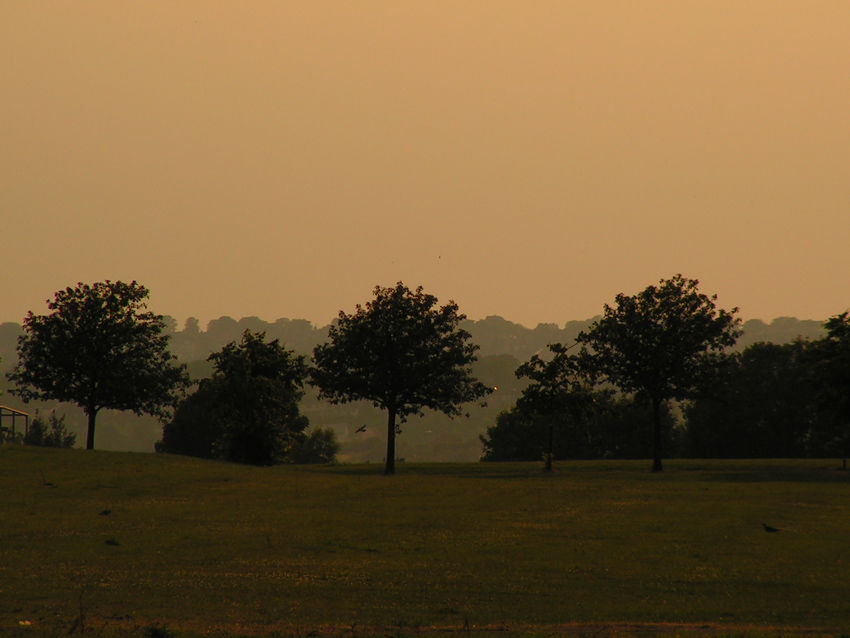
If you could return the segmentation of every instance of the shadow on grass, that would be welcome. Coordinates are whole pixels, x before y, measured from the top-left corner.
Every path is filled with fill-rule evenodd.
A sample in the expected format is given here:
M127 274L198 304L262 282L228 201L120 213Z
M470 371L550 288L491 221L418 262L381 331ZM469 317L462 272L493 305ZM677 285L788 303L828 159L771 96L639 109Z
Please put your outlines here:
M660 473L651 473L651 460L625 460L557 461L553 473L544 472L543 463L525 462L432 463L396 463L396 476L436 476L487 479L542 479L584 474L592 474L613 480L622 480L627 477L645 480L675 480L675 476L684 473L700 475L698 480L737 483L781 482L806 483L835 483L850 482L850 472L841 470L841 461L831 459L723 460L710 459L704 460L674 459L665 462L665 470ZM385 468L382 463L294 466L301 472L351 476L382 476Z
M837 468L825 468L819 471L811 470L803 470L792 468L784 472L752 470L713 472L705 473L702 478L706 481L736 483L850 483L850 474L841 471Z
M537 478L545 475L540 464L530 463L410 463L405 462L395 464L395 476L433 476L481 478L495 478L499 479L510 478L520 479L527 478ZM357 476L382 476L384 472L384 465L380 463L368 463L366 464L344 464L324 466L298 466L299 471L327 474ZM392 476L387 479L392 480Z

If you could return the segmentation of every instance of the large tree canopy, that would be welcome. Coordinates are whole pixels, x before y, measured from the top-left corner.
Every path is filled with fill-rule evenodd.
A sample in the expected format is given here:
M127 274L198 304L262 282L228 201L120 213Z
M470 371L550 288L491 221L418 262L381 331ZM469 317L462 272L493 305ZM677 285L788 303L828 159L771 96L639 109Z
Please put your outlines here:
M736 308L729 312L715 307L716 295L710 297L698 292L698 282L678 274L668 280L661 280L658 286L650 286L635 296L617 295L615 308L606 304L602 318L592 324L588 331L580 333L577 340L589 350L595 368L602 377L623 391L648 400L652 404L654 419L654 456L653 471L662 471L661 403L671 399L681 400L691 397L696 389L707 387L707 378L716 373L728 347L734 345L741 332Z
M31 310L25 319L17 347L19 361L8 377L17 386L10 391L24 400L56 400L78 404L88 416L87 449L94 448L96 416L101 409L129 410L137 414L146 413L164 418L189 382L184 366L174 364L174 356L167 350L168 336L163 332L165 324L162 316L145 311L149 291L134 281L130 283L105 281L92 285L82 284L57 292L52 302L48 301L49 315L34 315Z
M410 415L422 415L425 408L442 412L451 417L460 415L462 404L480 399L492 390L472 377L471 368L478 347L469 342L470 334L458 326L465 316L458 313L458 306L453 302L437 308L438 299L419 288L413 291L400 282L394 287L375 287L375 298L364 307L358 305L354 314L340 313L337 323L330 328L328 342L315 348L312 382L320 388L320 395L335 404L366 399L388 413L386 473L393 474L395 465L395 434L400 431L396 418L403 424Z

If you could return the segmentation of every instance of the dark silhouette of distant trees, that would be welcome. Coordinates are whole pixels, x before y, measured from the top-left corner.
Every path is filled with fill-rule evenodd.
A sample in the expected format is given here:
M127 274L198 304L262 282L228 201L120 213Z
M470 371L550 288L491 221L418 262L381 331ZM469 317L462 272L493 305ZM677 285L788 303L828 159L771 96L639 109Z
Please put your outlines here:
M203 331L198 320L192 316L186 319L182 330L173 332L171 347L185 362L202 361L212 352L218 351L228 343L239 340L246 330L256 333L264 332L269 341L276 339L298 354L309 356L315 346L326 341L327 327L314 327L308 320L297 320L281 318L271 322L264 321L256 317L244 317L237 320L227 316L210 320Z
M256 333L246 330L239 343L231 342L209 357L214 369L212 376L200 381L198 389L179 404L172 420L163 426L163 437L156 447L157 451L220 459L255 465L269 465L284 462L292 447L308 426L308 419L300 413L299 406L307 373L305 358L288 350L277 340L266 342L264 333Z
M610 391L601 391L592 408L581 413L580 418L575 418L567 414L531 412L517 405L500 413L495 422L480 438L483 449L482 461L546 461L550 452L552 460L641 459L652 457L652 440L653 418L650 406ZM677 444L675 418L665 403L662 407L662 430L670 452L675 452Z
M49 315L35 315L31 310L24 320L23 331L17 346L19 361L8 377L16 386L9 391L27 402L34 400L55 400L74 403L81 407L88 417L87 448L94 449L97 413L103 409L128 410L138 414L150 414L164 418L188 384L185 366L176 364L169 349L163 316L145 311L148 290L134 281L130 283L105 281L91 285L81 283L57 292L52 302L48 302Z
M787 458L805 456L811 451L809 439L817 423L816 407L806 358L809 342L798 340L790 344L755 343L742 352L731 355L726 364L726 377L721 385L712 387L712 391L696 398L683 407L686 425L683 454L690 457L711 458Z
M781 345L794 342L799 339L814 341L820 339L825 335L824 322L812 320L801 320L791 317L776 317L768 323L758 319L750 319L741 324L742 334L737 341L733 350L740 351L747 347L756 343L773 343Z
M237 319L225 316L210 321L204 326L193 316L185 320L181 329L170 333L169 349L183 362L204 361L210 352L216 351L231 341L238 341L246 329L256 332L265 332L268 340L277 339L298 354L310 355L316 345L326 342L329 325L315 326L308 321L282 318L272 321L264 321L255 317L244 317ZM511 355L519 361L526 360L552 343L573 343L580 331L586 331L597 317L580 321L569 321L560 328L555 324L543 324L530 328L507 320L499 316L489 316L478 320L465 319L458 326L471 334L471 340L481 348L476 353L479 358L500 355ZM822 322L784 317L779 317L767 323L757 319L751 319L742 324L743 333L732 350L740 350L756 342L788 343L800 337L816 341L825 334ZM20 324L0 323L0 354L7 363L10 359L2 353L14 354L14 348L20 328ZM11 342L11 349L4 345Z
M833 451L845 459L844 468L850 452L850 310L843 313L832 317L825 323L826 335L815 343L810 361L821 426L816 434L819 443L826 450Z
M328 343L316 347L314 354L315 368L311 371L312 383L320 389L320 396L335 404L366 400L387 412L387 448L385 474L393 474L395 470L395 436L409 415L422 415L425 407L454 417L461 414L460 405L479 399L491 391L471 375L471 368L478 347L469 342L470 334L458 326L464 318L454 301L438 308L436 298L423 292L421 286L413 292L400 282L394 287L375 287L375 298L364 307L359 305L353 315L340 312L337 323L330 327Z
M653 471L662 471L663 434L661 417L663 402L673 399L682 400L691 397L698 388L705 388L708 381L720 368L726 349L734 345L740 331L736 308L729 312L715 307L716 296L710 297L698 292L698 282L678 274L668 280L661 280L658 286L651 286L634 296L616 295L616 307L605 305L603 317L576 338L585 347L593 367L603 380L651 405L653 414Z
M724 384L713 388L712 396L699 396L684 407L686 423L683 454L694 457L752 458L848 456L850 452L850 325L849 312L828 319L824 336L816 340L798 339L789 344L756 343L729 357Z

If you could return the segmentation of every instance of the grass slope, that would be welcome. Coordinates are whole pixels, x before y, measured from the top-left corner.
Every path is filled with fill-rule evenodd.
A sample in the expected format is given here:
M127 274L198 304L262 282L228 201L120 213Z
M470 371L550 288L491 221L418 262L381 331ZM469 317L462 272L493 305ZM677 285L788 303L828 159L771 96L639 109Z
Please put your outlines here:
M668 462L664 474L650 474L648 462L564 462L548 477L534 464L400 465L396 477L384 477L377 465L256 468L161 455L0 446L0 513L0 635L56 635L83 628L106 635L156 635L156 626L167 625L173 635L239 634L294 635L325 629L349 633L435 631L440 627L473 633L487 628L518 632L673 633L706 625L715 634L741 629L770 633L774 627L836 635L850 629L850 483L835 461ZM765 533L763 521L782 529L778 534Z

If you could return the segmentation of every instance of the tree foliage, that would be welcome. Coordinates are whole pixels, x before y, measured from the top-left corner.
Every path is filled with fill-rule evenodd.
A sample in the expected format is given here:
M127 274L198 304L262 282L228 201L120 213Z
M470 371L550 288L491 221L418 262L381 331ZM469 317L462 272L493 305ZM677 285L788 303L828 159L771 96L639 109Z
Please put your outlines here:
M720 369L727 348L732 346L741 333L735 307L731 312L716 308L716 295L710 297L698 292L698 282L678 274L668 280L661 280L658 286L650 286L635 296L617 295L615 308L605 304L604 315L576 339L588 349L595 370L606 380L626 393L634 393L637 398L647 400L652 407L654 423L653 443L654 455L653 472L662 470L662 452L661 407L664 401L672 399L682 400L691 397L697 389L709 387L709 381Z
M393 474L395 465L395 434L401 430L396 420L403 424L410 415L422 415L425 408L441 412L451 417L462 415L461 405L481 398L491 391L471 375L471 368L478 347L469 342L470 334L458 326L464 318L454 301L438 308L436 298L423 292L421 286L413 292L400 282L394 287L375 287L375 298L364 307L358 305L354 314L339 313L338 321L329 329L329 341L315 348L312 382L320 388L320 395L333 403L368 400L388 414L386 473Z
M201 381L197 390L179 405L172 420L163 426L163 438L157 445L157 450L256 465L271 465L284 461L295 439L301 435L308 425L308 419L300 414L299 405L307 372L306 359L283 347L277 339L266 343L265 334L245 330L240 343L232 342L207 358L214 366L212 377Z
M587 366L588 359L585 353L569 354L572 346L568 347L558 343L548 345L550 356L545 359L538 354L534 355L516 370L516 377L527 378L530 383L523 390L518 404L539 412L573 412L582 410L593 398L592 394L596 384L592 369Z
M164 318L145 310L148 290L134 281L130 283L105 281L92 285L82 284L59 291L48 305L51 314L37 316L30 311L24 321L23 333L18 342L18 364L7 377L17 385L11 392L24 400L55 400L78 404L88 416L87 449L94 448L96 416L101 409L129 410L137 414L151 414L164 419L189 382L184 366L176 364L168 349L168 337L164 332Z

